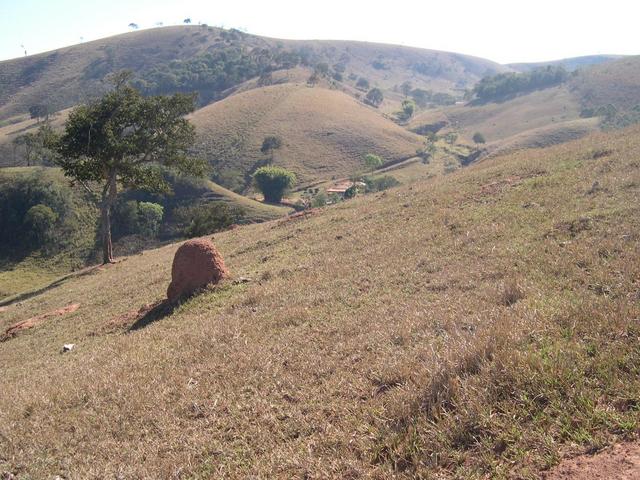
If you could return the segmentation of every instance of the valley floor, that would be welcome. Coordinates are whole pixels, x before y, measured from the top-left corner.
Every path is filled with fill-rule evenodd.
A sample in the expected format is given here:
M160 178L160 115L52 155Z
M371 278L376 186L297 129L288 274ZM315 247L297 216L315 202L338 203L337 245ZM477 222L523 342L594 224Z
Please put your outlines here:
M565 145L493 158L453 173L322 209L311 215L246 226L215 235L215 240L235 278L248 277L250 282L228 282L191 299L170 313L134 330L131 324L137 310L164 297L177 244L149 251L106 268L96 268L31 298L1 308L0 333L20 321L37 318L36 325L0 343L0 472L12 472L19 478L287 478L536 478L565 457L637 437L640 417L640 127L612 134L596 134ZM77 310L44 318L42 314L77 304ZM66 343L77 344L72 352L59 353Z

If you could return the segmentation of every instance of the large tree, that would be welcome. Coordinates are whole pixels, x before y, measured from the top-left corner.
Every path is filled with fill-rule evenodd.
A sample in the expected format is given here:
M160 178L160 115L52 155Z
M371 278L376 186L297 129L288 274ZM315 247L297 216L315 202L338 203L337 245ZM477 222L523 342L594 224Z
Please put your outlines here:
M186 150L192 145L195 135L194 127L183 117L195 109L195 96L182 94L167 96L144 97L129 84L127 74L117 74L114 80L115 88L96 102L74 108L66 123L64 132L54 143L58 156L57 163L61 166L65 174L81 184L88 192L93 194L101 212L101 229L103 256L103 263L113 263L111 235L111 210L116 201L119 189L135 188L157 191L168 190L169 186L165 181L160 167L165 166L184 174L202 175L205 169L204 162L189 157Z

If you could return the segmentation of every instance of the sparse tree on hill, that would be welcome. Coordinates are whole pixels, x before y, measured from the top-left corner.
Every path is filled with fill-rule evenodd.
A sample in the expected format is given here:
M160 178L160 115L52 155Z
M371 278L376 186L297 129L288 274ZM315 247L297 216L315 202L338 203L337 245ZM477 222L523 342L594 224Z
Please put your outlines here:
M170 190L159 167L164 166L184 174L203 175L205 168L204 162L188 157L187 150L192 144L195 137L194 126L183 116L195 110L195 96L180 94L169 96L145 97L127 83L131 75L127 71L113 76L114 89L95 102L74 108L67 121L63 134L52 142L59 157L57 161L66 175L81 184L95 199L101 211L101 229L103 256L103 263L113 263L111 235L111 211L117 199L119 188L136 188L159 191ZM100 187L97 194L93 189L94 185Z
M479 132L476 132L473 136L472 140L473 138L474 143L478 144L482 144L486 143L486 139L485 139L484 135Z
M365 91L369 89L369 82L366 78L360 77L357 82L356 85L357 88L361 90Z
M282 140L279 136L272 135L265 137L261 147L261 152L266 155L270 155L270 160L273 161L273 154L274 150L281 148L282 144Z
M375 170L379 168L383 165L384 161L383 160L380 156L374 154L368 153L370 154L365 155L364 160L368 170L371 171Z
M404 81L401 86L401 90L406 99L407 96L408 97L411 92L413 88L411 82L409 81Z
M134 30L137 30L139 28L138 24L134 23L131 23L127 26L130 28Z
M384 99L382 91L379 88L375 87L370 90L367 94L365 98L365 102L377 108L382 103Z
M402 115L404 120L406 120L412 117L414 113L415 109L415 102L412 101L407 99L402 102Z
M38 105L33 105L29 107L30 118L35 119L39 123L43 119L46 121L48 121L50 113L50 107L45 104L36 104Z
M258 169L253 175L254 181L257 187L263 194L266 202L275 203L280 203L285 192L295 184L296 180L295 174L283 168L275 166L266 166Z
M187 18L183 20L183 23L186 24L191 24L192 22L190 18Z

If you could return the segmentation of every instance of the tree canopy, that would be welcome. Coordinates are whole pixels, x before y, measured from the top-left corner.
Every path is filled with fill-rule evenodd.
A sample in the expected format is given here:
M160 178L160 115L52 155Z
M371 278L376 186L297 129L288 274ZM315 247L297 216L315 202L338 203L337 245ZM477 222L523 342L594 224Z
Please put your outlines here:
M379 88L375 87L369 91L366 96L365 101L369 104L377 108L381 104L384 99L382 91Z
M296 180L295 174L281 167L273 166L265 166L258 169L253 175L254 181L257 187L264 195L265 201L273 203L277 203L281 201L285 192L295 184Z
M81 183L90 192L92 185L99 184L100 194L96 200L100 203L103 247L103 262L108 263L113 261L111 242L110 212L118 193L118 187L165 191L169 189L160 169L160 164L185 174L200 175L204 172L204 163L187 155L187 150L192 144L195 137L194 127L183 116L195 110L195 96L180 94L170 96L144 97L135 89L128 85L126 75L115 78L116 87L96 102L75 108L67 120L63 134L55 141L55 148L59 156L57 161L66 175Z

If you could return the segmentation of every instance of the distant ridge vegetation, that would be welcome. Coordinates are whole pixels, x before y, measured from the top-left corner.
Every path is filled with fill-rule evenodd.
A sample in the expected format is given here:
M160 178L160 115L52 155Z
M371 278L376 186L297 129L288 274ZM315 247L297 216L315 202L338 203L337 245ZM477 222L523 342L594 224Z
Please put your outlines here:
M524 72L532 70L536 68L548 66L560 66L570 72L577 69L596 65L616 60L625 57L622 55L588 55L545 62L515 63L507 64L508 67L520 72Z
M567 72L562 66L548 66L544 67L539 67L523 73L503 73L491 76L484 77L477 83L473 89L473 93L478 101L482 102L506 99L510 96L530 92L534 90L546 88L563 83L569 77Z
M487 73L509 70L495 62L465 55L409 47L349 41L296 41L265 38L234 30L227 30L205 26L174 26L138 31L72 46L37 55L0 62L0 121L27 112L31 105L49 103L53 110L61 110L98 95L105 90L102 80L109 73L123 69L133 70L139 81L139 86L151 93L167 93L184 90L197 90L203 102L230 94L225 91L253 76L264 76L264 82L269 82L268 73L282 69L291 69L298 65L306 69L306 76L311 76L317 64L325 64L327 80L342 83L347 90L354 91L358 78L365 78L371 85L390 90L408 80L416 87L445 93L471 86Z

